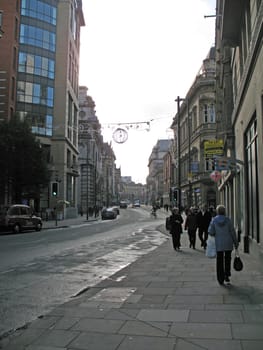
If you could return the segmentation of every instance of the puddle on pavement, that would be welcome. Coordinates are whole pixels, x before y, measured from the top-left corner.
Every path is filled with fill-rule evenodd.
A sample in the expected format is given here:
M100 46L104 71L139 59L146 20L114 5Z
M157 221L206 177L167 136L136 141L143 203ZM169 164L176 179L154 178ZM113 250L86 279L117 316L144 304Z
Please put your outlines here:
M133 294L136 290L135 288L108 288L102 290L90 298L89 299L89 300L105 302L123 302Z

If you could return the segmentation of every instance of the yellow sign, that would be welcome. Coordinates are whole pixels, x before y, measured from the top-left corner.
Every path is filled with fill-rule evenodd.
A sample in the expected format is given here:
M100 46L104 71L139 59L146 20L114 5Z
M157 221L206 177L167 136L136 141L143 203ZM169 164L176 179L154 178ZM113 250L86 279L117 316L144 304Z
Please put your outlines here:
M205 156L222 155L223 155L223 149L224 143L222 139L218 140L213 140L205 141L204 144L204 152Z

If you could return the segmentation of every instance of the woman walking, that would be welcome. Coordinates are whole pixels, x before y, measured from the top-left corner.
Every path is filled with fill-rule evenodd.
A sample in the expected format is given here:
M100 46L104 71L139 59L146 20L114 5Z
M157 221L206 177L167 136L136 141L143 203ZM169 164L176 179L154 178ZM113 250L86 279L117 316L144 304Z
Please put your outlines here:
M233 248L238 249L238 242L233 224L229 217L226 216L226 208L222 205L218 205L216 209L217 216L213 218L209 226L208 231L209 235L214 236L215 238L216 252L217 250L216 263L217 279L219 284L223 284L225 280L226 284L230 284L231 269L231 255Z

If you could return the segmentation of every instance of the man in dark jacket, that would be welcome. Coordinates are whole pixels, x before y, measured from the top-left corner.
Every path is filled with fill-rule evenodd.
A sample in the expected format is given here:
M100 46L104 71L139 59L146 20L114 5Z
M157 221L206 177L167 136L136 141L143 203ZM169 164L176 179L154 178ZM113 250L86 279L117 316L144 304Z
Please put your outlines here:
M202 212L201 209L197 214L197 215L198 235L201 242L201 248L202 246L205 250L207 243L206 243L208 236L208 229L212 216L211 211L209 211L206 205L205 205Z
M180 249L180 238L182 231L182 227L183 219L180 213L178 208L173 208L172 210L172 214L170 217L170 234L172 235L173 245L174 249L179 251Z
M197 216L194 208L190 208L185 222L185 230L188 230L189 241L190 243L190 248L193 247L191 248L195 249L196 239L197 221Z

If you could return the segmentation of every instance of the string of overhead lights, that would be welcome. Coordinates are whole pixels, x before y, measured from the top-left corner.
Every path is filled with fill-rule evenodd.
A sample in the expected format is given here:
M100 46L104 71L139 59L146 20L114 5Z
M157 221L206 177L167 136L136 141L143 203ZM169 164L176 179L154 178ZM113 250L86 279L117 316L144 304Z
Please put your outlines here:
M157 117L159 118L154 118L147 121L129 122L119 122L105 123L101 124L101 129L97 130L93 129L91 125L86 120L85 123L80 123L78 126L78 131L80 135L87 134L93 135L96 133L101 134L101 130L110 129L112 132L112 137L115 142L121 144L128 140L128 131L145 131L149 132L151 128L151 123L157 120L162 119L169 118L171 117ZM61 128L57 124L54 128L54 130ZM72 128L77 129L76 126Z
M150 124L152 120L149 121L141 122L134 122L126 123L128 122L115 123L111 123L105 124L104 123L103 128L109 128L113 131L112 136L113 140L117 143L121 144L127 141L128 139L128 131L130 130L143 131L150 131Z
M157 118L154 118L147 121L131 122L120 122L103 124L102 128L110 128L113 132L112 137L115 142L121 144L127 141L128 137L128 131L130 130L143 131L150 131L151 123L159 119L169 118L171 117L161 117Z

